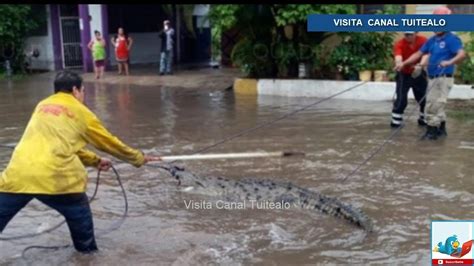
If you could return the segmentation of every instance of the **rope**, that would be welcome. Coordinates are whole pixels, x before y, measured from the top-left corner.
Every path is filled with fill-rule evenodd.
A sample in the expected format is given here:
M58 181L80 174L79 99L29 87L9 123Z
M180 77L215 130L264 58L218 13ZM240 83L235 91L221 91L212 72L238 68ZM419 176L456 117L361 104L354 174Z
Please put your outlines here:
M114 173L121 189L123 196L125 207L124 211L120 219L114 224L107 229L102 232L97 234L97 236L102 236L120 228L123 223L124 223L128 213L128 199L120 176L118 172L114 166L111 167ZM51 232L57 229L67 222L64 219L63 221L47 229L37 233L32 233L21 235L9 237L0 237L0 241L9 241L35 237ZM33 249L47 249L56 250L71 247L71 243L67 245L57 246L37 246L39 245L30 246L24 249L21 256L24 260L27 251ZM101 170L99 169L97 174L96 183L93 194L89 199L89 203L92 203L96 198L98 191L100 179ZM14 149L15 147L8 145L0 144L0 147Z
M42 235L48 233L49 233L57 229L65 223L66 223L66 220L63 220L63 221L51 227L50 228L37 233L32 233L21 235L9 237L0 237L0 241L9 241L22 239L26 238L30 238ZM97 176L95 189L92 196L90 198L89 203L90 203L94 201L98 191L100 176L101 171L99 169Z
M203 148L195 152L195 154L207 151L217 146L267 126L271 125L279 121L312 107L365 84L368 81L366 81L356 85L310 104L279 117L261 124L254 127L243 130L211 145ZM111 232L119 228L124 222L128 213L128 200L120 176L115 168L111 166L116 176L124 197L125 209L123 214L118 222L103 232L96 236L102 236ZM64 224L65 220L48 229L38 233L34 233L10 237L2 237L0 240L7 241L34 237L54 231ZM56 250L71 247L71 243L67 245L55 246L42 246L36 245L25 248L22 252L21 257L26 260L26 252L32 249L45 249ZM169 162L169 167L158 165L147 165L149 166L163 169L167 171L178 180L178 185L180 185L181 181L175 173L178 170L185 170L171 164L176 161ZM96 182L96 186L92 197L89 202L93 201L97 195L101 171L99 170ZM0 144L0 147L14 149L15 147L8 145Z
M372 159L376 154L380 152L385 145L394 137L398 134L404 126L404 124L402 124L402 125L394 130L389 136L389 137L384 140L381 145L378 146L374 151L369 154L369 156L356 166L357 167L353 170L347 175L342 179L342 183L346 181L349 177L352 177L355 173ZM420 102L422 102L423 101L434 86L438 80L435 80L431 85L431 87L427 89L425 95L421 98ZM417 109L416 105L409 114L408 117L409 118L412 116ZM444 66L442 69L443 73L444 72L446 68Z
M123 195L125 207L124 211L120 219L115 224L111 226L107 229L102 232L97 234L97 237L105 235L109 233L118 229L124 222L127 216L128 212L128 201L126 193L120 175L113 165L111 168L115 174ZM69 244L68 245L54 246L44 246L36 245L27 247L23 250L21 255L22 259L26 260L26 251L33 249L38 249L57 250L71 247L73 245ZM97 194L99 184L100 172L101 172L99 169L98 173L96 185L92 198L89 202L92 202ZM59 227L58 225L61 225L67 221L63 221L55 227L48 230L49 232L54 230Z
M399 85L398 87L396 83L396 89L392 97L393 109L399 109L400 106L402 102L401 101L398 97L400 95L402 95L403 91L405 78L404 77L405 74L401 72L398 72L397 75L397 79L400 80L400 87ZM424 74L427 73L423 70L422 69L422 73L419 75L422 76L425 78L428 77ZM419 102L417 99L417 103L420 105L423 101L423 97ZM415 94L415 86L413 86L412 89L414 96ZM408 96L409 90L408 88L407 95L407 102L408 100ZM398 103L395 107L395 102L398 101ZM411 78L415 81L418 77L416 78Z
M333 98L344 93L354 89L367 83L367 80L358 84L334 94L310 104L303 107L290 112L275 119L265 122L261 124L241 131L236 133L213 144L198 150L193 154L205 152L219 145L227 142L257 130L264 127L269 126L279 121L287 118L295 114L310 108L321 103Z
M217 146L230 141L237 138L245 135L257 130L271 125L279 121L287 118L295 114L310 108L328 100L361 86L368 82L365 81L358 84L319 100L315 102L285 114L275 119L270 120L256 126L242 130L230 136L198 150L191 154L196 154L204 152L209 150ZM164 168L170 169L169 167L165 167L158 165L148 165L146 166L157 168L166 169ZM174 163L179 160L175 160L168 163L172 169Z
M272 120L270 120L259 125L246 129L240 131L228 137L214 143L208 146L202 148L191 154L196 154L204 152L209 150L219 145L227 142L257 130L273 124L279 121L289 117L299 112L303 111L335 97L365 84L368 81L365 81L358 84L319 100L303 107L290 112ZM176 173L177 169L178 170L184 171L184 168L173 165L179 160L175 160L164 164L169 166L159 165L160 164L154 165L146 164L146 166L154 168L162 169L170 173L171 176L175 177L178 182L178 186L182 184L180 178Z
M287 118L295 114L310 108L335 97L365 84L367 80L356 85L310 104L296 110L292 111L277 118L263 123L259 125L240 131L230 136L198 150L194 154L205 152L219 145L240 137L262 128L269 126L279 121ZM113 226L112 226L97 236L101 236L109 233L119 228L124 222L128 213L128 200L120 176L115 168L111 166L116 176L124 197L125 209L121 219ZM348 175L341 181L343 182L353 175L364 165L373 158L376 154L382 150L383 146L399 132L403 126L396 129L367 159L366 159L361 163ZM38 236L55 230L67 221L62 221L62 222L48 229L38 233L27 234L13 237L0 238L0 240L14 240ZM72 246L70 245L56 246L30 246L24 249L22 253L22 258L24 258L27 251L31 249L51 249L56 250ZM178 177L174 175L176 170L184 170L171 164L177 161L173 161L168 163L171 167L167 167L162 165L148 165L146 166L163 169L169 172L180 181ZM100 171L99 169L96 182L96 186L93 195L90 200L91 203L94 200L98 190L100 175ZM15 148L9 145L0 144L0 147L13 149ZM425 98L429 90L427 92L421 101ZM412 115L413 111L409 116L410 117ZM432 85L433 88L434 83Z

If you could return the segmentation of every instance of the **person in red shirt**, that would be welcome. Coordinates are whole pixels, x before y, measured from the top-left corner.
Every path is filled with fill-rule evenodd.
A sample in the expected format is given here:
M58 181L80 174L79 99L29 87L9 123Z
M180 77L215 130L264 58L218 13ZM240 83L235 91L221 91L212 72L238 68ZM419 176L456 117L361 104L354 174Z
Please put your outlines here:
M419 63L420 59L415 65L409 65L401 69L396 76L396 99L393 104L392 115L392 119L390 124L393 129L401 126L403 121L403 114L407 106L408 100L408 92L412 87L414 96L419 105L420 111L418 123L421 127L426 125L424 114L425 104L425 96L427 85L427 80L426 73ZM400 65L405 60L420 49L427 40L427 38L416 34L416 32L404 32L404 37L395 43L393 51L396 65ZM426 61L426 58L422 58L421 61Z
M119 27L121 28L118 28L118 33L116 37L112 37L111 40L112 44L115 48L116 62L117 60L118 66L118 73L119 75L123 74L122 69L123 67L124 69L124 74L128 76L129 74L129 52L132 46L133 42L132 38L126 35L123 28Z

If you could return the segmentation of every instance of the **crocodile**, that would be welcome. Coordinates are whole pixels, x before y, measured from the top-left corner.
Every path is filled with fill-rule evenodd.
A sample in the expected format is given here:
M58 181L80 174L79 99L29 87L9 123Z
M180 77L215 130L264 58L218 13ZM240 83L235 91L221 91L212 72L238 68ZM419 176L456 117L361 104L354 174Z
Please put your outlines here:
M373 224L370 218L364 212L349 204L344 203L336 198L324 195L318 192L303 188L289 182L279 182L265 179L245 178L238 180L232 180L227 178L210 176L209 177L199 176L179 168L174 167L170 172L179 182L182 186L188 186L183 190L187 191L192 190L193 193L204 194L208 196L218 196L227 201L262 201L287 204L301 208L318 210L326 214L343 219L368 232L373 232Z

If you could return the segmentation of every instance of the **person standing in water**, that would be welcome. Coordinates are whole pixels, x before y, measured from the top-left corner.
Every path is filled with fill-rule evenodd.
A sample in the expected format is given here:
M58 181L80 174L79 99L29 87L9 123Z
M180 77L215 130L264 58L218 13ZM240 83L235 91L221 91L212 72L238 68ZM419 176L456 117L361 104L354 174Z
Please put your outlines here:
M75 249L82 253L92 253L98 250L95 238L93 219L88 198L86 194L88 177L85 166L95 167L102 171L107 171L113 166L111 161L87 149L85 145L90 144L97 149L122 160L136 167L140 167L147 163L154 161L160 161L161 157L146 155L140 150L130 147L109 131L100 120L84 103L85 91L82 78L79 74L66 70L58 73L54 82L54 94L44 99L38 103L15 150L5 170L0 173L0 235L16 214L28 204L31 200L36 199L58 212L65 217Z
M393 104L392 113L392 117L390 125L393 128L397 128L401 126L403 122L403 115L408 103L408 93L411 87L415 98L419 105L419 112L418 125L425 126L426 124L424 116L425 101L425 97L427 85L427 81L426 74L420 65L407 65L396 74L396 99ZM413 31L406 31L403 38L396 42L393 49L394 59L396 65L400 64L423 46L427 39L426 37L419 35ZM427 61L426 55L423 61ZM421 59L416 63L421 62Z
M95 75L96 79L99 79L103 77L104 73L106 54L105 45L106 45L104 40L100 32L96 30L94 33L95 33L95 39L91 40L88 45L88 48L92 51L92 55L94 63L94 67Z
M458 35L448 31L436 32L434 36L430 37L424 45L417 52L413 54L407 59L396 66L397 71L418 61L424 55L429 55L428 68L428 89L426 97L426 106L425 115L427 126L426 134L421 139L435 140L441 137L447 136L446 121L446 115L445 110L449 94L454 84L454 78L455 66L463 61L466 57L466 53L464 50L462 41ZM438 15L449 15L453 12L449 8L442 6L435 9L433 14Z
M170 21L166 19L163 23L163 30L158 34L161 39L161 50L160 57L161 55L160 66L160 75L166 74L171 75L172 71L174 40L175 31L170 25Z
M132 46L133 42L132 38L127 36L124 32L124 29L120 27L119 29L118 27L118 35L114 38L111 39L112 44L115 48L115 51L116 59L118 63L118 73L119 75L123 74L123 69L125 73L125 75L129 75L129 68L128 64L129 56L129 52Z

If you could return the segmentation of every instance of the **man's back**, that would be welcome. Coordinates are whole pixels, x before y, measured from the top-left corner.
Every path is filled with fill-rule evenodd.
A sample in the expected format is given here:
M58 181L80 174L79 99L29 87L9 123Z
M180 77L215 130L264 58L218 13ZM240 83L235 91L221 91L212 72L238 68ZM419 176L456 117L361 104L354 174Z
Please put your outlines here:
M16 148L9 163L0 180L0 191L23 193L47 193L45 194L84 192L86 174L85 169L76 153L86 145L84 137L87 128L84 115L87 109L70 94L60 92L43 100L37 105L21 139Z
M126 145L108 131L91 111L71 94L62 92L58 92L42 101L37 105L24 134L13 154L10 162L0 179L0 192L39 194L57 194L80 193L86 191L87 175L84 165L92 165L98 163L99 157L93 153L84 149L88 142L98 149L130 163L137 167L141 166L144 162L144 157L141 152Z

